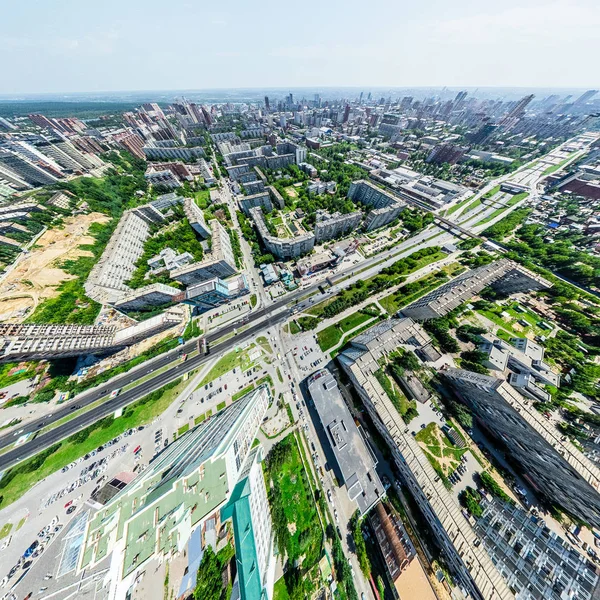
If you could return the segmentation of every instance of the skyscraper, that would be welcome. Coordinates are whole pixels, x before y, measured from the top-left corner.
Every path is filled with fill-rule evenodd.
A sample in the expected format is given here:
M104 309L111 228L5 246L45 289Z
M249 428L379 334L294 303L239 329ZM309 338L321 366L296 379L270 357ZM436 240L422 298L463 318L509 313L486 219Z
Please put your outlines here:
M508 128L512 127L523 115L526 108L533 99L535 95L531 94L522 98L516 104L500 122L501 126Z
M264 98L265 108L268 113L270 110L270 105L269 98L266 94Z
M111 554L111 570L115 575L111 585L114 592L111 597L125 597L125 593L149 560L183 551L192 532L208 518L216 514L228 501L230 494L245 471L250 449L269 403L270 393L268 386L260 386L227 408L185 434L170 445L138 476L109 500L95 515L87 525L79 561L79 569L92 568Z
M574 106L577 106L582 105L586 103L594 97L598 92L598 90L589 90L584 93L574 102Z

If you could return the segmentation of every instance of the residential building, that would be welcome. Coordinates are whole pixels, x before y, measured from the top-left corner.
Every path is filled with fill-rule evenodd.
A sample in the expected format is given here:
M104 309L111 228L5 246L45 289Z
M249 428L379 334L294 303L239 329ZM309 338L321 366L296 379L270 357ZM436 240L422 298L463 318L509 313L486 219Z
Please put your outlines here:
M520 394L506 381L460 369L449 368L442 372L460 398L474 413L480 426L502 444L511 457L521 468L521 475L532 487L538 495L596 527L600 527L600 469L581 452L551 423L534 407L534 403Z
M213 219L209 223L211 230L211 248L210 253L207 253L202 261L196 262L175 270L170 273L170 277L186 285L193 285L216 277L222 279L224 279L237 273L235 260L228 231L221 225L217 219Z
M211 231L206 223L202 209L198 206L194 200L190 198L185 198L183 201L184 212L190 225L201 239L207 239L211 236Z
M118 331L114 326L0 324L0 362L9 362L25 360L40 360L89 355L104 354L124 348L181 323L181 316L167 312Z
M315 235L312 233L307 233L296 236L292 238L279 238L270 234L264 219L261 207L250 208L250 213L259 234L267 251L277 257L285 260L298 257L309 252L314 248L315 240Z
M543 520L535 517L515 505L504 503L494 499L489 500L482 498L483 515L476 520L476 530L493 562L520 600L563 600L570 598L580 600L594 600L598 597L600 580L597 567L583 555L553 531L548 528Z
M0 165L3 169L0 172L0 176L12 183L11 179L5 178L5 174L12 175L32 186L39 186L52 184L57 182L61 175L58 171L51 172L51 170L26 158L15 152L7 150L0 149Z
M345 214L338 213L330 214L323 211L317 211L316 222L314 232L316 243L320 243L340 236L357 229L362 220L362 211L357 211Z
M177 299L183 303L197 308L201 312L208 310L229 302L236 298L249 293L249 286L245 275L240 275L224 280L216 278L188 287Z
M238 202L242 211L246 216L250 216L250 210L256 207L260 207L270 213L273 209L273 205L271 200L271 196L268 190L263 191L250 195L238 197ZM261 184L263 182L256 182Z
M124 311L133 311L165 305L175 301L175 298L181 294L179 289L160 283L154 283L131 291L120 297L120 299L113 303L114 308Z
M456 164L464 155L467 149L463 147L451 144L441 144L434 147L427 157L426 162L430 163L441 164L445 163L452 164Z
M192 533L210 517L226 506L240 478L246 471L246 463L251 453L251 447L269 404L270 394L268 386L263 385L241 398L233 404L181 436L158 455L137 477L101 508L87 524L78 566L80 570L91 568L110 556L110 598L122 598L135 580L152 559L166 559L183 552ZM259 542L264 547L264 537L259 537Z
M361 399L375 426L390 449L394 461L408 490L415 500L443 554L447 565L465 596L469 595L480 600L514 600L514 596L481 544L471 525L464 515L455 497L448 491L377 379L374 373L380 369L380 360L400 346L414 350L428 345L432 342L423 329L410 319L391 319L376 325L352 340L350 347L338 356L339 361Z
M401 310L404 315L417 320L426 320L441 317L482 291L485 287L490 286L499 292L507 295L520 292L548 289L553 286L550 282L508 259L501 259L489 264L467 271L433 291L425 295Z

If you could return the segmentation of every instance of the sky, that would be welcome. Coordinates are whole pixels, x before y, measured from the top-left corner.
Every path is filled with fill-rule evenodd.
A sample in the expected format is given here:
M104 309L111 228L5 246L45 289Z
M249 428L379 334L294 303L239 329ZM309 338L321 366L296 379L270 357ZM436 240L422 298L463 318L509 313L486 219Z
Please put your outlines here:
M0 52L2 59L1 94L6 94L270 87L350 86L397 87L501 87L600 88L600 2L596 0L420 0L305 0L301 2L238 0L211 2L204 0L104 0L97 2L66 0L3 0Z

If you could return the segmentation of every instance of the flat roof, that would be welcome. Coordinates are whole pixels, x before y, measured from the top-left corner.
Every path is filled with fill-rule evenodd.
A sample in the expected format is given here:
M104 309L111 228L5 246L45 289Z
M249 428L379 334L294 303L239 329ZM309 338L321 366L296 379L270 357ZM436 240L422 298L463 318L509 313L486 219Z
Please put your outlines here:
M338 387L335 379L329 371L323 369L312 375L308 383L308 388L318 414L343 477L350 499L355 500L361 513L365 514L379 499L384 492L384 488L375 470L375 460L360 433Z

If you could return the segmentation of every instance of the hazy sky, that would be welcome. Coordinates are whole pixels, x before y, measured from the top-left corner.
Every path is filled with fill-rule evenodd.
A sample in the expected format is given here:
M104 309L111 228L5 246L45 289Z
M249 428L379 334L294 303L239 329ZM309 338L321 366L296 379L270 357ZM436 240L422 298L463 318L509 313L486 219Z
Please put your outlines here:
M200 0L104 0L97 2L74 0L3 0L1 8L0 55L2 62L0 93L181 89L203 89L229 87L366 86L446 86L600 87L600 0L405 0L305 0L298 2L279 0L231 0L219 2Z

